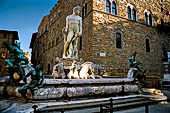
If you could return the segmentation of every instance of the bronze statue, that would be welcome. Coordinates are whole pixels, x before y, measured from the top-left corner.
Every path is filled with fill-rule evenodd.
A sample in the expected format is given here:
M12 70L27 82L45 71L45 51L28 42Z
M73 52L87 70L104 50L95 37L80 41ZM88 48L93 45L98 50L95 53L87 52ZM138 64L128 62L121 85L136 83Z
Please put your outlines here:
M130 68L137 68L138 73L139 72L142 72L141 68L138 66L143 63L139 62L137 62L135 58L137 53L136 50L131 57L129 57Z
M27 89L30 89L33 95L33 91L37 89L37 88L41 88L43 85L43 79L44 81L43 73L41 71L41 65L40 64L36 66L35 70L30 71L24 78L25 84L26 82L27 77L31 76L31 82L27 84L24 85L18 89L18 91L26 100L27 102L27 95L26 97Z
M136 50L131 57L129 57L130 68L134 68L135 69L134 76L133 74L134 81L139 81L140 85L140 89L141 88L146 84L146 71L142 71L142 68L141 70L140 66L142 63L141 62L137 62L135 58L137 53Z
M10 77L14 82L14 79L16 83L16 80L15 80L13 75L17 73L19 76L18 82L22 79L25 74L23 70L21 65L27 65L29 63L27 58L24 56L24 52L21 50L17 44L18 43L13 43L16 45L12 45L8 40L5 44L6 48L8 49L11 56L11 59L5 59L5 63L6 61L9 67L8 68L9 75L10 73Z

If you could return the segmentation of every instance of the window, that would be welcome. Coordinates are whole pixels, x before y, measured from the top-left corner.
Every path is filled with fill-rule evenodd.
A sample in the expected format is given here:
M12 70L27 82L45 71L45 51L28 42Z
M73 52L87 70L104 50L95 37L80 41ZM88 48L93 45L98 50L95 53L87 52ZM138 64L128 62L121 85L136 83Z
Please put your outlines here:
M129 5L127 8L127 11L128 19L131 19L131 9Z
M85 17L87 14L87 3L85 3L85 5L82 9L82 17Z
M52 44L52 48L54 45L55 41L53 39Z
M56 46L59 42L59 37L57 37L56 40Z
M48 31L48 26L46 24L45 29L45 31Z
M149 25L153 26L152 25L152 17L150 13L149 15Z
M132 12L132 20L135 21L136 21L136 11L133 7Z
M82 50L82 35L80 38L80 50Z
M49 49L51 46L51 42L49 42Z
M148 24L148 16L146 12L145 13L145 24L149 25Z
M107 13L111 13L111 4L109 0L106 0L106 11Z
M165 11L164 10L161 6L161 12Z
M116 48L121 48L121 34L120 33L116 33Z
M146 52L150 52L150 44L149 39L147 39L145 40L146 44Z
M153 20L151 12L147 10L144 11L145 19L145 24L152 26L153 26Z
M56 13L53 18L54 18L55 21L56 19Z
M48 64L48 68L47 73L50 74L50 64Z
M82 17L84 17L84 7L82 7Z
M87 3L85 3L84 13L85 15L84 16L88 15L87 14Z
M113 0L112 5L112 14L117 15L117 7L115 2Z

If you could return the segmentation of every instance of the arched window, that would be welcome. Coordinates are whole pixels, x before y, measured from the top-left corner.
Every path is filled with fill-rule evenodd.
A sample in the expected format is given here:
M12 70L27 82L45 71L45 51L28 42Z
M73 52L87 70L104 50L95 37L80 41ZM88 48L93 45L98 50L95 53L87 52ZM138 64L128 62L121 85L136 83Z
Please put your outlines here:
M127 8L127 11L128 19L131 19L131 9L129 5Z
M116 48L121 48L121 34L120 33L116 33Z
M112 5L112 14L117 15L117 7L115 2L113 0Z
M148 16L146 12L145 13L145 24L149 25L148 24Z
M146 44L146 52L150 52L150 44L149 39L147 39L145 40Z
M133 7L132 12L132 20L135 21L136 21L136 11Z
M56 40L56 45L58 45L59 41L59 37L57 37Z
M111 13L111 4L109 0L106 0L106 11L107 13Z
M149 15L149 25L153 26L152 25L152 17L150 13Z

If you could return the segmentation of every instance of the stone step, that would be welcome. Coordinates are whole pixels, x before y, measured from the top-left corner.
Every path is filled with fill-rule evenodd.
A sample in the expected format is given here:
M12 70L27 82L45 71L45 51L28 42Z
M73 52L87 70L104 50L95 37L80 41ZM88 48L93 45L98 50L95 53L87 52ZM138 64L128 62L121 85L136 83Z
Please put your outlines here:
M98 107L102 104L110 104L110 101L109 100L110 98L100 98L101 99L96 99L82 100L74 101L70 101L60 104L48 106L40 108L39 110L42 111L46 110L51 111L60 111L61 109L70 110L79 108L80 110L80 108L93 107ZM110 97L115 100L114 101L114 102L119 101L119 102L123 102L126 99L130 99L135 100L140 99L142 99L137 97L140 95L131 95L127 96L113 97Z
M78 109L83 109L99 107L102 105L103 106L109 106L110 104L110 98L105 98L101 99L95 99L85 100L75 101L71 101L58 105L45 106L38 109L38 111L44 112L49 111L47 112L58 111L63 111L61 110L68 111ZM156 101L151 101L146 99L148 99L148 95L145 99L144 95L134 95L132 96L112 97L113 101L114 108L115 110L115 107L119 109L122 109L123 107L136 105L141 106L139 105L144 105L144 103L158 102ZM106 111L108 109L107 107Z
M110 106L106 107L102 109L103 111L104 112L112 110L114 111L118 111L125 110L131 108L136 108L148 105L151 105L159 103L159 101L145 100L144 101L132 102L124 104L113 105L113 106L111 109Z

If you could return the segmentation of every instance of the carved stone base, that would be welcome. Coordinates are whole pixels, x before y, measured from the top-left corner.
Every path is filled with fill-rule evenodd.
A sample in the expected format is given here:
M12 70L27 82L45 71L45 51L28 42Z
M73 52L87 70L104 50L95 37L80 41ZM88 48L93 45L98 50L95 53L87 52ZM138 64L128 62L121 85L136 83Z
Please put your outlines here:
M71 98L82 97L89 97L98 95L100 96L116 94L122 93L126 94L130 93L134 93L138 92L138 88L137 85L133 84L132 83L133 79L123 78L113 78L111 79L45 79L44 87L34 91L33 94L32 94L28 89L27 94L28 99L34 99L38 100L51 99ZM11 97L21 97L17 90L20 86L8 86L6 87L4 86L0 87L0 92L1 96L5 95ZM5 93L6 91L6 94L3 93Z

